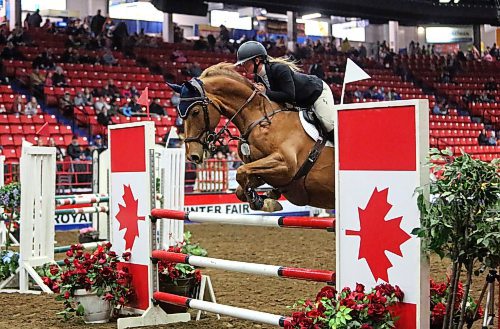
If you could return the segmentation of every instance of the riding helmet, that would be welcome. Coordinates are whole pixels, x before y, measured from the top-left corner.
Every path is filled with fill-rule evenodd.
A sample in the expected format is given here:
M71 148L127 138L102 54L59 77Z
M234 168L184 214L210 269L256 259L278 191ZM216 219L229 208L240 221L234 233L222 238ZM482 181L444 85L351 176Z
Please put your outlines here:
M234 65L240 65L245 62L251 59L258 57L262 57L267 58L267 52L264 46L260 43L256 41L247 41L240 46L237 52L237 61Z

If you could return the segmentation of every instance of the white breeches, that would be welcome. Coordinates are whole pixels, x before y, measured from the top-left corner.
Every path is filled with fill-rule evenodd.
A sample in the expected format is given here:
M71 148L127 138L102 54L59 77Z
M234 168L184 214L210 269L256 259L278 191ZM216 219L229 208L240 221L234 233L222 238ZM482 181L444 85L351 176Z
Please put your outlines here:
M334 104L334 100L332 92L330 88L327 83L323 81L323 90L321 94L315 102L312 108L318 118L323 126L326 132L331 132L334 128L334 110L333 108Z

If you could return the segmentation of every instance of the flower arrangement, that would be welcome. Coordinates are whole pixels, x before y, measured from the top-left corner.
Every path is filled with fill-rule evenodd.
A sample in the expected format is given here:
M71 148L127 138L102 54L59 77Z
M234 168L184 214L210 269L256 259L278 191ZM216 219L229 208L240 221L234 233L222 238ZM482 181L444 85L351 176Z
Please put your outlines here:
M197 285L201 280L201 272L191 265L187 264L176 263L165 261L158 261L158 268L160 283L171 283L178 285L180 280L184 280L194 278ZM188 230L184 234L184 240L176 245L169 247L168 251L170 252L181 253L198 256L206 256L208 251L197 244L191 243L192 234Z
M20 184L16 182L4 186L0 188L0 208L3 208L4 212L2 215L2 219L5 223L7 228L7 232L12 233L14 230L19 228L17 221L18 221L19 217L20 200L21 198ZM11 241L8 235L5 244L5 248L9 249Z
M67 251L62 269L55 265L51 265L43 278L44 283L52 289L58 295L56 299L64 302L64 311L58 313L68 319L73 312L77 315L84 315L85 310L82 305L75 301L75 292L80 289L84 289L87 291L96 292L98 296L110 303L116 317L121 306L128 302L133 293L131 285L132 277L127 268L120 266L120 259L115 252L110 250L112 244L108 243L99 246L93 251L86 253L81 245L72 245L70 250ZM130 253L124 253L122 256L124 260L130 259Z
M449 281L440 283L436 282L431 279L430 282L430 299L431 321L431 328L435 329L442 328L443 321L446 313L446 305L448 297L450 294L450 286ZM475 321L479 319L483 316L483 311L480 305L476 304L471 296L469 295L466 302L466 306L465 322L471 325ZM460 311L462 306L464 295L464 291L462 282L458 282L456 298L453 308L454 312L454 322L458 324L460 317ZM475 318L474 315L477 307L478 310Z
M15 273L19 265L18 266L19 258L19 253L8 250L4 251L0 251L0 281L4 280L10 277L11 275Z
M341 292L337 292L335 288L330 286L323 287L317 295L314 301L309 300L297 302L293 308L299 308L299 311L293 313L291 323L285 326L286 329L345 329L349 328L372 329L387 329L395 327L394 323L395 319L390 311L390 307L403 300L404 295L398 286L394 287L388 284L380 284L368 292L365 292L365 287L361 284L357 284L354 292L349 288L344 288Z

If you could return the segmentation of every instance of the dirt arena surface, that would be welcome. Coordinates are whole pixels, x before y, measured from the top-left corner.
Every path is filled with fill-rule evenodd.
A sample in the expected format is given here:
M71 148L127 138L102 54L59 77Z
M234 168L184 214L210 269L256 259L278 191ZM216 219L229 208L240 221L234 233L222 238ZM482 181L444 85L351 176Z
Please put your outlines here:
M185 227L193 233L193 242L198 242L209 251L209 257L286 266L325 269L335 269L335 234L317 230L283 229L207 224L194 224ZM218 302L224 304L278 314L289 315L292 311L286 307L291 306L297 299L313 297L323 285L302 281L256 276L216 270L204 269L202 273L210 275ZM80 320L61 321L55 314L63 308L51 295L34 295L0 294L0 306L2 313L0 320L0 329L15 328L29 329L94 328L98 329L116 328L116 323L101 325L86 325ZM226 317L216 320L214 315L209 315L205 319L195 322L149 327L159 329L164 328L185 329L270 328L274 327ZM445 278L448 265L434 256L431 261L431 277L440 281ZM77 232L58 232L56 238L60 246L76 242ZM485 277L475 278L473 296L477 298ZM481 328L478 321L473 328Z

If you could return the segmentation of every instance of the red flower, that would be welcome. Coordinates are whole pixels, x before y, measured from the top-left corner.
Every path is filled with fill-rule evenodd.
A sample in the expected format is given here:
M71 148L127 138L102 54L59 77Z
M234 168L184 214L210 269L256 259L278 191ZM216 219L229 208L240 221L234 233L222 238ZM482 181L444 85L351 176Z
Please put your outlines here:
M64 294L64 298L67 299L71 298L70 297L70 292L68 291L67 290Z
M55 265L51 265L50 267L50 271L51 275L55 275L59 273L59 268Z
M374 328L370 325L368 324L364 324L359 328L362 329L372 329Z
M114 297L111 293L107 293L104 295L104 299L109 301L113 299L114 299Z
M130 252L126 252L122 254L122 256L125 261L129 261L131 257L131 253Z
M446 305L442 303L437 303L432 310L431 315L431 322L437 324L443 323L442 322L446 313Z
M376 319L382 319L387 311L386 307L383 306L385 305L379 304L369 304L368 307L368 315L375 318Z
M73 250L69 250L66 252L66 256L69 257L73 257L74 253L73 254Z
M331 286L324 286L317 295L316 297L316 301L320 301L322 298L333 299L335 296L337 292L335 288Z
M359 293L364 293L365 286L363 284L357 283L356 286L355 291Z

